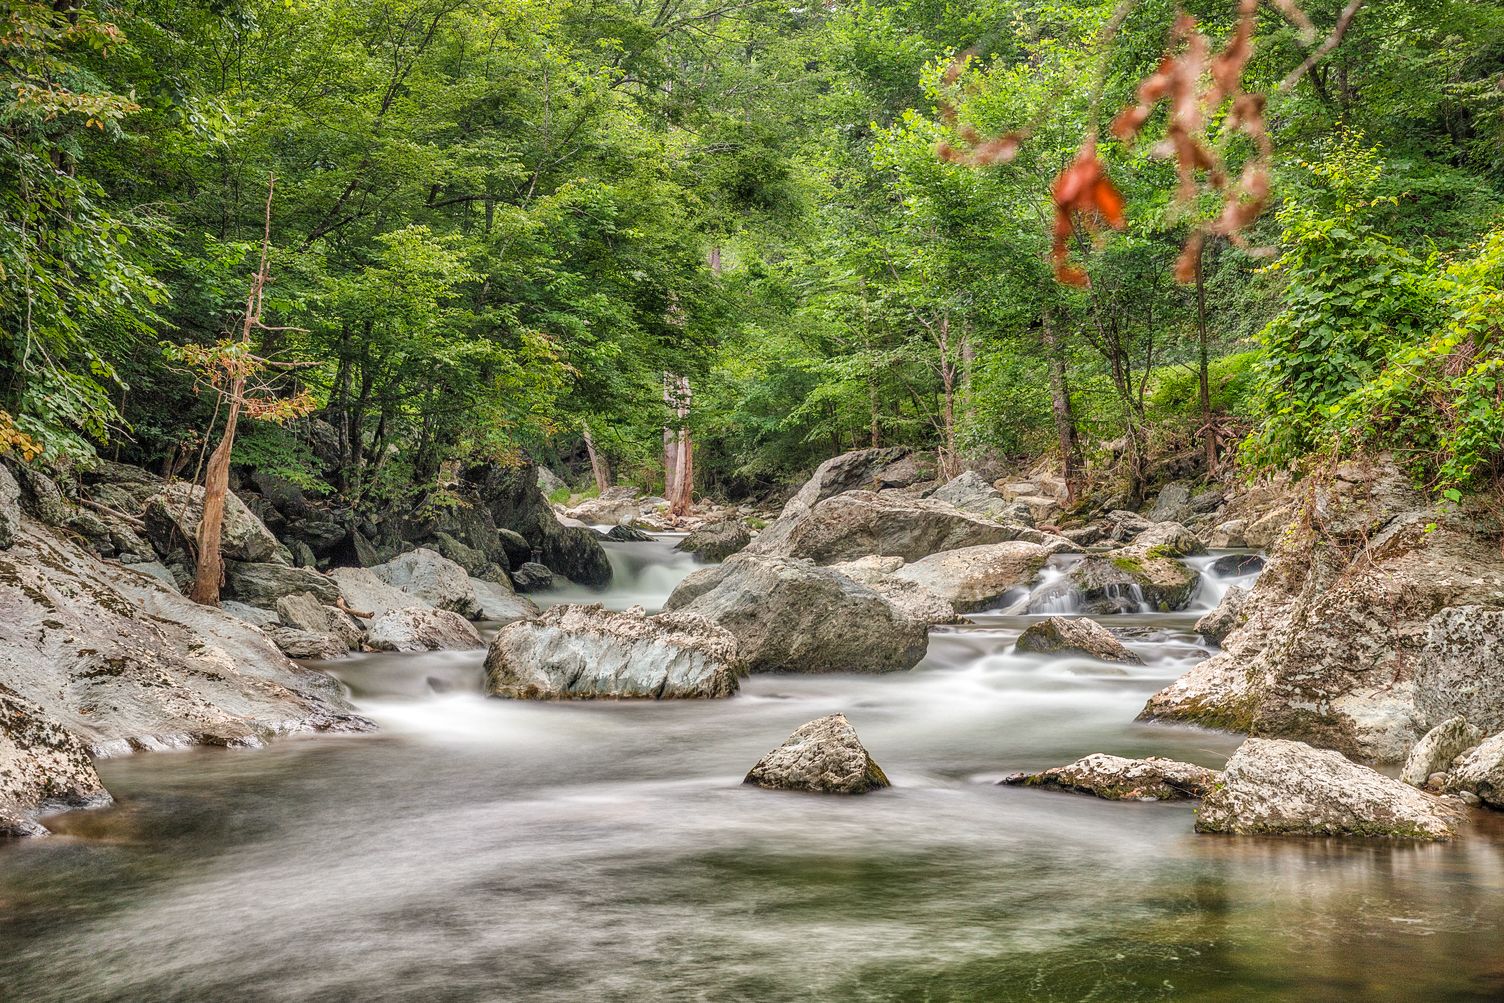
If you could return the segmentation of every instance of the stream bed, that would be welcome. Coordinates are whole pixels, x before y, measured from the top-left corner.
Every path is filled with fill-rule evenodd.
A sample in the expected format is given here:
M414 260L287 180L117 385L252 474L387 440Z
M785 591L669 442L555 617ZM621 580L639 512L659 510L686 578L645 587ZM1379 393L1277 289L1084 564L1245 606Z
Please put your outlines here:
M374 735L287 739L255 752L206 749L132 756L98 764L117 806L50 818L56 837L0 846L0 1001L184 1000L852 1000L1504 1000L1504 816L1484 813L1452 844L1196 836L1190 805L1121 803L995 784L1005 773L1062 764L1088 753L1159 754L1220 768L1239 737L1133 720L1147 697L1207 653L1188 613L1104 617L1147 664L1127 667L1011 653L1026 616L980 613L976 625L934 630L927 658L914 671L881 676L752 676L730 701L547 704L488 700L480 694L482 652L361 656L329 665L382 730ZM765 791L740 785L745 770L804 721L844 711L895 788L852 799ZM666 540L609 545L619 582L596 601L656 608L693 564Z

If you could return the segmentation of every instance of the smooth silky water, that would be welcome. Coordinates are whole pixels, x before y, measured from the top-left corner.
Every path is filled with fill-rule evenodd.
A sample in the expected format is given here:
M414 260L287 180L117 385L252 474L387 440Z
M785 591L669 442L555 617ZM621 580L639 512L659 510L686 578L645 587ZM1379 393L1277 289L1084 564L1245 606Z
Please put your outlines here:
M1136 668L1013 655L1011 643L1030 618L997 613L933 634L928 658L914 671L883 676L753 677L730 701L544 704L488 700L480 695L480 653L360 656L334 666L379 734L283 740L264 750L151 753L99 764L117 807L53 817L56 837L0 847L0 1000L155 1000L1504 1000L1504 824L1486 813L1452 845L1195 836L1189 805L1121 803L995 785L1006 772L1064 763L1086 753L1161 754L1220 767L1237 737L1133 721L1145 698L1207 652L1191 630L1194 614L1107 617L1148 664ZM741 786L743 772L799 724L832 711L845 712L896 786L857 799L776 793ZM620 584L596 600L657 608L692 562L658 542L608 545Z

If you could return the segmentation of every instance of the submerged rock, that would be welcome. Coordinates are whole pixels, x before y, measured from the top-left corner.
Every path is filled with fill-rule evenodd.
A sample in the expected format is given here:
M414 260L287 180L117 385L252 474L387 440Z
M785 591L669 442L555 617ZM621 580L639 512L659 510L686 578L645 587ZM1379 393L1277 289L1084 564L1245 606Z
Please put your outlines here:
M1159 757L1132 759L1103 754L1092 754L1071 764L1032 774L1018 773L1005 778L1004 783L1010 785L1035 786L1087 794L1110 800L1162 801L1202 798L1221 777L1218 771Z
M46 835L46 829L33 818L40 811L107 805L112 800L103 785L83 744L58 722L48 717L41 707L25 699L5 685L0 685L0 838Z
M747 527L738 520L727 520L720 522L708 524L692 532L676 546L676 550L692 553L707 561L722 561L746 547L751 542L751 535Z
M370 621L366 633L366 644L374 650L405 652L472 649L484 646L483 640L472 624L458 614L449 610L415 607L384 612Z
M698 571L684 579L667 600L665 608L695 614L724 627L736 640L739 654L750 672L886 672L911 668L922 659L927 648L927 623L905 614L877 592L829 568L822 568L806 560L738 554L717 566Z
M1425 786L1433 774L1447 772L1455 759L1476 746L1484 739L1484 733L1460 715L1446 720L1429 731L1413 748L1402 771L1400 779L1414 786Z
M1108 629L1088 618L1069 618L1061 616L1052 616L1028 627L1018 638L1016 649L1021 652L1048 654L1081 654L1104 661L1131 664L1141 664L1140 658L1121 643Z
M1448 790L1474 795L1489 806L1498 809L1504 809L1504 732L1487 739L1454 761L1447 783Z
M949 602L961 614L995 607L1005 595L1030 583L1057 547L1019 541L1010 542L962 548L938 553L904 565L890 573L889 578L913 583Z
M1386 837L1434 840L1451 839L1463 817L1455 806L1345 758L1340 752L1312 748L1304 743L1277 739L1248 739L1230 758L1220 782L1205 797L1196 819L1196 831L1250 835L1301 835Z
M740 670L736 640L728 632L701 617L682 613L649 616L639 607L617 613L600 607L565 604L549 609L537 618L504 626L492 642L485 662L487 694L511 699L672 698L726 697L736 692Z
M745 777L744 783L770 789L810 791L820 793L859 794L890 786L890 781L862 744L855 730L843 714L833 714L807 723L794 731L784 743L764 756Z

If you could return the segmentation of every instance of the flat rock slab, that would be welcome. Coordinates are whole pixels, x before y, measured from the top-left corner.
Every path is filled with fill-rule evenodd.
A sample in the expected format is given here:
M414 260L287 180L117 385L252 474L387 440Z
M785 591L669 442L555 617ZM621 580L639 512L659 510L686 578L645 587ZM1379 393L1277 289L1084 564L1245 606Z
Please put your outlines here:
M1202 798L1220 778L1220 772L1191 764L1158 757L1132 759L1104 754L1092 754L1074 763L1032 774L1016 773L1005 778L1003 784L1046 788L1087 794L1110 800L1160 801Z
M1452 838L1463 816L1459 808L1352 761L1335 751L1315 749L1301 742L1273 739L1248 739L1231 757L1220 781L1204 798L1196 820L1196 831L1248 835L1352 836L1441 840Z
M744 783L770 789L810 791L820 793L859 794L890 786L890 781L862 744L854 728L843 714L833 714L807 723L794 731L784 743L764 756L745 777Z

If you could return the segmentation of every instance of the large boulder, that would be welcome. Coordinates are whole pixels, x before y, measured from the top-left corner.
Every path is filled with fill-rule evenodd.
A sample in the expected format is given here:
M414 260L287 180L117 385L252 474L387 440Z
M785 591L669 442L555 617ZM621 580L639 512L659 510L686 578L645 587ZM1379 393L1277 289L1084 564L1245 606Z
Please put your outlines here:
M801 557L823 564L852 560L868 555L897 556L911 562L942 551L1020 540L1042 544L1055 538L1022 524L1003 524L933 499L920 499L899 494L851 491L822 499L789 523L787 514L757 535L745 550L749 553Z
M744 783L770 789L807 791L821 793L860 794L891 786L890 781L862 744L855 730L843 714L833 714L807 723L794 731L784 743L764 756L745 777Z
M707 698L731 696L737 689L740 670L736 641L728 632L697 616L684 614L646 615L639 606L619 613L601 607L567 604L550 608L538 618L505 625L492 641L485 663L487 694L512 699L675 698Z
M884 558L875 555L853 561L827 565L829 569L868 587L886 600L904 616L931 625L957 624L967 622L950 602L913 581L895 578L891 575L905 564L902 558Z
M411 607L406 609L390 610L371 619L366 631L366 644L374 650L404 652L471 649L485 646L482 638L473 625L457 613L444 609Z
M969 547L937 553L905 565L891 573L890 578L913 583L949 602L957 612L965 613L995 607L1007 593L1028 586L1058 547L1019 541Z
M1223 652L1199 664L1149 700L1143 716L1299 739L1365 759L1399 764L1426 731L1459 713L1488 733L1504 730L1504 557L1497 544L1498 526L1486 511L1436 509L1392 463L1381 457L1341 464L1331 475L1308 482L1305 516L1292 522L1238 614L1240 625L1222 640Z
M312 569L294 567L288 564L238 561L226 564L224 590L226 596L248 604L271 608L280 598L309 592L321 603L332 605L337 603L341 593L338 585L330 578Z
M1071 618L1060 616L1052 616L1031 625L1022 632L1016 643L1016 650L1029 653L1082 655L1104 661L1139 665L1141 660L1121 643L1108 629L1088 618Z
M1232 586L1227 589L1217 607L1200 617L1195 624L1195 630L1211 643L1221 645L1228 635L1242 625L1244 618L1244 611L1249 594L1248 590L1237 586Z
M328 577L335 583L346 604L352 611L377 616L391 610L411 608L429 608L430 604L421 597L404 591L389 584L368 568L336 568L331 571Z
M469 576L463 567L432 550L418 548L369 569L374 575L387 584L421 600L423 604L457 613L464 617L475 618L481 614Z
M1158 522L1134 536L1131 549L1154 556L1177 558L1204 554L1207 548L1196 534L1178 522Z
M540 611L536 603L526 597L518 595L509 588L493 582L472 579L471 584L481 611L480 620L505 623L536 616Z
M510 554L513 567L531 558L531 550L537 550L541 563L572 581L590 588L603 589L611 583L612 571L607 555L593 532L586 527L565 527L536 485L536 468L529 462L512 467L489 465L475 468L465 473L466 488L475 495L477 505L488 514L504 546L509 545L503 530L517 534L529 544L529 554Z
M45 835L47 831L32 817L39 812L107 804L111 801L82 742L58 722L50 718L41 708L0 683L0 838Z
M784 506L778 518L759 533L756 541L761 553L787 553L788 535L820 501L848 491L908 487L923 478L922 466L907 447L883 447L851 451L826 460Z
M675 549L693 554L707 561L722 561L746 547L751 542L751 533L740 520L726 520L705 525L695 530L678 543Z
M1484 733L1460 714L1443 722L1432 729L1413 747L1400 776L1401 780L1414 786L1424 786L1433 774L1447 772L1456 758L1479 745L1484 737Z
M286 627L335 638L345 650L358 649L363 641L363 628L345 612L337 608L323 605L310 593L301 593L280 598L274 606L280 623ZM288 648L280 644L286 654Z
M1093 754L1065 766L1051 768L1038 773L1016 773L1005 778L1003 784L1032 786L1091 795L1110 800L1158 801L1193 799L1205 796L1219 778L1219 771L1158 757L1131 759L1103 754Z
M1253 835L1300 835L1390 837L1442 841L1454 835L1463 817L1456 806L1347 759L1340 752L1312 748L1304 743L1277 739L1249 739L1231 756L1220 781L1204 798L1196 820L1196 831Z
M183 551L192 552L202 518L204 490L201 486L184 482L165 484L146 504L144 519L147 536L157 553L165 557ZM234 492L228 492L225 499L220 551L226 560L252 562L287 561L286 553L279 541Z
M261 630L219 609L198 605L149 576L117 564L102 562L72 541L28 520L10 550L0 552L0 683L36 705L98 753L189 743L255 744L271 735L295 731L364 729L370 724L352 714L333 678L298 666L279 653Z
M1190 486L1186 483L1177 481L1166 484L1160 491L1148 515L1153 522L1181 522L1192 515Z
M332 634L311 631L285 626L271 626L264 629L268 636L282 653L288 657L301 660L326 660L344 657L350 653L349 645L342 639Z
M1504 733L1500 733L1482 742L1456 759L1453 763L1447 783L1448 790L1471 794L1495 809L1504 809Z
M951 505L961 510L971 512L999 521L1033 525L1034 512L1027 504L1006 498L991 484L974 471L966 471L929 494L931 498Z
M552 588L555 583L555 577L551 569L541 563L533 562L526 562L516 568L512 574L512 582L517 590L521 592L531 592L544 591Z
M671 594L664 608L695 614L719 625L735 637L741 658L751 672L878 672L910 669L922 659L927 648L927 624L904 614L877 592L839 573L804 560L739 554L720 565L690 574Z

